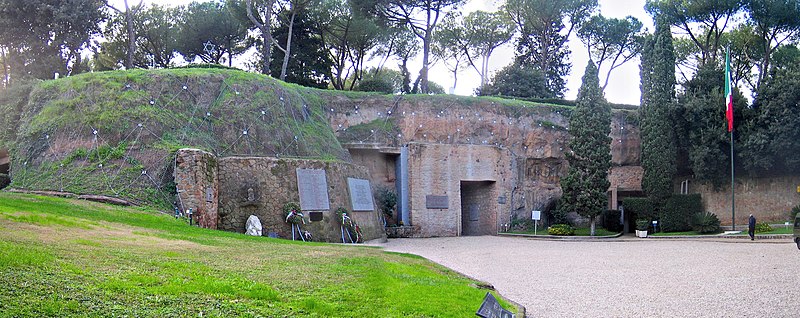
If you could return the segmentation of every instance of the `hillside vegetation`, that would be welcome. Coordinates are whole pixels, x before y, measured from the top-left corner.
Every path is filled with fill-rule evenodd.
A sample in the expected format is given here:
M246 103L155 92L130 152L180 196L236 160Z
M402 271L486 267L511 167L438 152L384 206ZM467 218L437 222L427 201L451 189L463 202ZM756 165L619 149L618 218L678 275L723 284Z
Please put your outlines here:
M0 317L47 316L119 316L142 317L188 316L309 317L468 317L474 315L486 291L476 288L477 283L419 257L385 252L375 248L287 241L198 228L152 210L111 206L83 201L7 193L0 193L0 295Z
M186 68L154 71L140 70L91 73L56 80L34 83L32 90L13 91L3 98L3 122L12 127L0 131L0 147L12 148L14 178L11 187L30 189L102 194L123 198L139 203L167 207L175 191L171 171L174 150L184 147L199 148L221 156L236 155L299 157L333 160L348 160L349 156L336 139L325 115L325 103L314 90L280 82L264 76L235 70Z

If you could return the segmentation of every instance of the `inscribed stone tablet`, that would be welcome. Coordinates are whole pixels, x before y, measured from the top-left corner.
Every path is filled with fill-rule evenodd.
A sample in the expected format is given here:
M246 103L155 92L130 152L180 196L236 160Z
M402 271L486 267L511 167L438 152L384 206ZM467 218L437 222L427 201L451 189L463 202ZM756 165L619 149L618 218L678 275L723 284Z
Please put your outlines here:
M311 211L330 210L330 205L327 189L327 184L325 170L319 169L303 169L300 168L296 169L301 210L306 211Z
M362 179L348 178L348 183L353 211L374 211L374 203L369 181Z
M426 208L429 209L448 209L449 207L449 203L448 196L446 196L426 195Z
M477 316L484 318L514 318L515 316L510 312L502 307L496 299L492 294L487 292L481 305L476 313Z

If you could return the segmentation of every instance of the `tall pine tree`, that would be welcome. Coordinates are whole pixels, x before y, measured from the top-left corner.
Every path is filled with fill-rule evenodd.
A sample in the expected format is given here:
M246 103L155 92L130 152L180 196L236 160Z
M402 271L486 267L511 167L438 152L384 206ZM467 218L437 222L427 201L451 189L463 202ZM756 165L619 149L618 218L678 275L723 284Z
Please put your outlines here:
M642 184L643 190L657 206L664 202L673 192L672 179L676 172L676 146L674 129L675 91L675 60L672 36L668 22L662 17L656 17L656 27L655 34L647 40L642 56L642 62L640 67L642 100L640 108L641 134L642 143L641 162L644 169Z
M561 205L567 211L574 211L590 219L592 237L595 233L596 217L602 213L607 207L607 191L610 185L607 177L611 164L610 134L611 116L610 107L604 98L599 83L598 70L591 60L586 68L576 102L576 106L569 119L569 127L572 138L569 144L571 151L566 156L569 163L569 169L567 174L561 181L563 193Z

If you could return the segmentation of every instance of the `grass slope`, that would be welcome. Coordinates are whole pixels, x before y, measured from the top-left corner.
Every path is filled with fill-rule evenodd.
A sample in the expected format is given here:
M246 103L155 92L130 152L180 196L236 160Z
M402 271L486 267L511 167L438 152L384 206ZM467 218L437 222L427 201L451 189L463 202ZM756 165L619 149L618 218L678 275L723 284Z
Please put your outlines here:
M417 256L383 252L376 248L310 243L301 243L190 227L186 223L148 209L118 207L89 202L0 192L0 285L0 317L51 316L124 316L147 317L180 316L317 317L473 317L486 291L477 288L475 282Z

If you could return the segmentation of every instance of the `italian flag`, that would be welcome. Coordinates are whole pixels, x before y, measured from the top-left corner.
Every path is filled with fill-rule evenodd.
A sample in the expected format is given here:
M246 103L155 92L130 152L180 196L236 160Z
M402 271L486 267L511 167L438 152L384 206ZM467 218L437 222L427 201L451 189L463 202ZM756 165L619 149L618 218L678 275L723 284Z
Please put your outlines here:
M728 132L731 132L733 129L733 102L731 82L730 65L730 58L729 54L730 49L728 47L726 51L725 70L725 93L726 113L726 117L728 125Z

